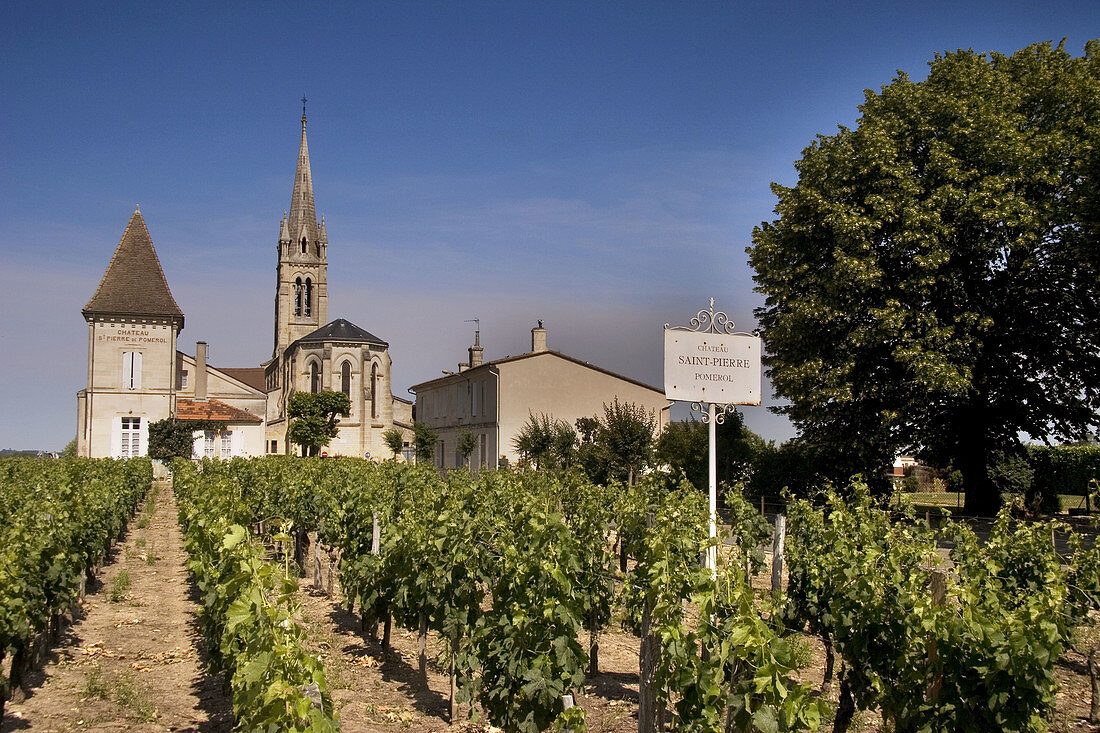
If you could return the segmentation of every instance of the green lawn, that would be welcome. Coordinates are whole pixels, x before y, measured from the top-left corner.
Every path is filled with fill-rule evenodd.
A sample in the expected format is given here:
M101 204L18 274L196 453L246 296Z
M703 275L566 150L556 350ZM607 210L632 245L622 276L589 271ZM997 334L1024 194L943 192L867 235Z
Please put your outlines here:
M939 508L960 509L964 506L964 498L961 493L949 492L940 493L926 492L906 493L915 506ZM1062 511L1066 511L1070 508L1085 508L1084 497L1080 495L1059 495ZM1098 508L1093 504L1094 511Z

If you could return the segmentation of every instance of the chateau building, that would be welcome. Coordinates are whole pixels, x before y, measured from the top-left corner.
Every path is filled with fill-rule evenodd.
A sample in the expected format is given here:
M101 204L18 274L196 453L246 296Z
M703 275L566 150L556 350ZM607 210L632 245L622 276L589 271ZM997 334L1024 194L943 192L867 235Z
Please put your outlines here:
M458 449L459 438L465 431L473 435L475 448L467 460L472 468L497 467L504 460L514 463L521 458L512 443L531 415L546 414L574 425L577 418L602 415L604 405L615 400L638 404L657 417L656 435L669 423L671 405L662 390L548 348L546 331L541 322L531 332L531 352L484 362L479 333L470 349L468 361L459 365L459 371L414 386L417 420L432 428L438 434L434 460L440 469L465 465Z
M198 341L194 357L177 350L177 339L185 316L172 296L142 214L135 209L95 294L82 311L89 328L87 387L78 393L78 455L96 457L128 457L148 454L148 424L169 417L202 421L205 430L195 432L195 456L224 457L293 452L297 448L287 441L287 404L294 391L342 390L351 400L351 415L341 419L339 435L326 449L330 455L389 457L381 434L395 426L411 441L412 403L392 396L391 361L386 342L342 318L328 322L327 237L324 219L317 221L303 110L300 146L290 209L279 224L273 356L259 367L215 368L207 363L207 343Z

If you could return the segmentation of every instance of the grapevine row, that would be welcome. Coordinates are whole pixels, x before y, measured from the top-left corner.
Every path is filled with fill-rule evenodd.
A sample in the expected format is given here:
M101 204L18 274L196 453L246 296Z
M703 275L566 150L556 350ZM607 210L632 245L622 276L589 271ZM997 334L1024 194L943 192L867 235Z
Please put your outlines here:
M998 516L983 543L969 526L947 519L937 532L910 512L896 518L874 504L864 485L854 484L843 497L834 491L824 494L822 507L802 499L789 504L787 622L821 636L844 659L837 730L844 730L855 709L878 709L895 730L1016 731L1045 730L1054 710L1057 683L1054 666L1077 626L1087 622L1100 588L1100 556L1073 535L1071 557L1060 558L1052 541L1052 531L1068 529L1055 523L1017 521L1007 509ZM938 549L938 540L951 547L946 557Z
M268 561L264 544L235 519L240 519L242 507L233 500L240 495L228 489L224 477L217 476L216 464L205 460L199 467L177 459L173 466L173 485L179 504L179 516L190 570L202 595L201 624L210 647L209 655L212 669L225 671L230 684L237 727L243 730L307 731L314 733L337 731L339 727L320 661L306 652L303 642L304 631L292 620L297 583L277 564Z
M699 494L688 486L669 489L655 479L631 488L596 486L578 475L504 471L453 472L442 478L429 468L346 460L290 460L276 458L203 465L204 493L227 497L220 514L272 536L276 529L298 535L317 530L323 543L340 550L340 577L346 601L363 615L366 628L388 619L422 636L432 630L446 643L443 664L452 674L452 714L458 702L476 701L492 723L508 731L534 731L556 726L578 730L584 725L581 708L564 709L562 696L582 690L585 674L598 666L598 638L611 621L613 608L623 606L629 627L643 638L646 698L655 722L669 710L669 723L681 730L719 731L727 728L793 730L816 728L822 707L794 677L793 655L775 607L758 608L744 570L752 557L732 549L717 586L699 565L699 554L706 541L706 510ZM759 534L761 521L743 506L745 547ZM616 572L614 542L634 561L627 573ZM382 527L377 553L374 542L374 518Z
M11 680L0 674L0 714L11 689L20 684L38 649L58 627L59 619L73 608L83 592L86 582L101 564L152 483L152 469L149 460L72 459L49 461L22 458L0 460L0 665L7 654L12 654Z

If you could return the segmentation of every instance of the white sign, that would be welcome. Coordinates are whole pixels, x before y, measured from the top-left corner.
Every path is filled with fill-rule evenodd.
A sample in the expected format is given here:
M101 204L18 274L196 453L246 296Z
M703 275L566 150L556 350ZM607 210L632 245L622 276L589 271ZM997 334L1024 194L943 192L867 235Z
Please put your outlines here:
M722 334L668 329L665 333L665 393L667 399L721 404L761 405L761 339L755 336Z

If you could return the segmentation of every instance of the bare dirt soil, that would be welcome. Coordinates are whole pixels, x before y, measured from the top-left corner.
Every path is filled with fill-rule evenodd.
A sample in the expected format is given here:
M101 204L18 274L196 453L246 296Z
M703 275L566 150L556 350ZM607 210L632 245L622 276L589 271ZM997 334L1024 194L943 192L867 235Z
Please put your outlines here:
M81 617L67 629L25 701L9 702L0 731L189 731L219 733L232 730L231 706L221 676L207 675L202 666L203 641L196 622L197 601L184 567L185 558L173 494L168 484L160 484L153 512L138 515L84 603ZM360 618L342 607L338 583L332 580L332 593L317 592L305 578L301 581L301 620L313 651L322 657L332 697L338 706L343 731L377 733L402 730L471 732L490 730L482 715L472 723L469 705L461 705L455 726L448 724L448 675L434 661L442 648L434 635L429 635L427 685L418 671L417 634L394 626L390 651L361 631ZM594 733L631 733L637 730L638 639L614 628L600 638L600 674L590 679L577 703L586 710L588 729ZM1100 731L1087 722L1090 689L1085 658L1071 650L1060 659L1056 669L1061 685L1053 731ZM825 650L817 638L803 637L807 665L801 677L816 690L821 690ZM869 732L884 730L877 714L858 713L852 730ZM769 573L754 578L754 586L763 591L771 585ZM828 699L835 705L838 685L834 683ZM821 730L831 730L831 720L825 720Z
M201 662L203 641L196 622L197 602L184 566L185 558L174 498L168 485L158 483L152 512L144 511L132 520L124 540L114 548L111 564L101 570L92 591L84 600L81 616L68 628L24 701L8 703L0 731L11 731L188 731L216 733L232 730L232 711L221 677L205 674Z

